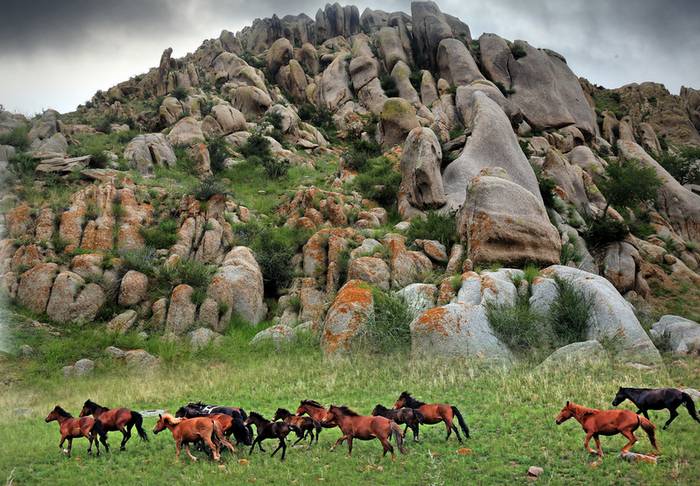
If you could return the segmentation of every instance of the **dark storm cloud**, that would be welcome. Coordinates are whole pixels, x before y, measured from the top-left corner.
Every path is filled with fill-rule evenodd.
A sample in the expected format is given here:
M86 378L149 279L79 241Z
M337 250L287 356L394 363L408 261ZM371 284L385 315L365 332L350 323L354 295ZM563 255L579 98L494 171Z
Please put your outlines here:
M0 64L7 75L0 76L0 103L29 113L51 105L65 111L88 99L97 89L103 89L156 65L163 49L172 46L177 57L192 51L205 39L217 36L222 29L237 31L258 17L304 13L312 17L326 3L312 0L139 0L106 1L102 0L28 1L0 0ZM613 87L632 82L655 81L663 83L673 92L677 92L681 84L700 87L700 0L662 0L608 1L440 0L438 4L444 12L457 16L469 25L475 38L484 32L493 32L509 39L523 39L535 46L550 48L565 56L573 71L595 83ZM367 7L389 11L410 11L410 0L356 1L347 0L362 10Z

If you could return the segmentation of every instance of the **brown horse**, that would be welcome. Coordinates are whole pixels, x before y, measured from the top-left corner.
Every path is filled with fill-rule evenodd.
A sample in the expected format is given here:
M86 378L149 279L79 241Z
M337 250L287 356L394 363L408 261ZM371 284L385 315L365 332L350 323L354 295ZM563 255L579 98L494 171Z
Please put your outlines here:
M397 409L389 409L378 403L372 411L372 416L382 416L392 420L400 425L405 424L403 435L405 439L408 428L412 429L414 442L418 442L419 428L419 424L423 422L424 419L422 414L416 410L405 407Z
M417 410L423 417L422 424L433 425L444 421L447 431L446 440L448 440L453 430L455 432L459 442L463 442L459 432L452 420L456 417L461 428L466 438L470 438L469 428L466 423L457 407L447 404L432 403L428 404L420 401L413 398L409 392L403 391L393 406L396 410L405 407Z
M321 424L317 421L310 417L294 415L286 409L282 408L278 408L272 420L281 420L288 424L295 432L298 438L292 445L293 446L308 436L310 437L310 444L312 444L314 440L314 429L316 432L316 442L318 442L318 435L321 429Z
M629 410L601 410L589 408L568 401L555 420L558 426L573 416L581 425L586 434L584 446L590 453L597 454L602 458L603 453L598 435L608 436L622 434L628 439L628 443L622 448L621 453L627 453L638 440L633 432L641 426L646 433L652 445L657 452L659 451L655 437L655 425L644 417ZM597 452L590 447L589 444L591 437L596 441Z
M93 440L97 449L98 457L100 453L99 447L98 434L104 434L100 428L100 424L91 417L72 418L72 415L59 406L57 404L45 419L45 422L58 421L60 428L61 440L59 446L70 458L72 447L72 442L74 438L84 437L89 440L88 454L92 453ZM68 439L68 448L63 450L63 444Z
M331 405L326 414L324 421L325 423L337 425L341 430L343 434L336 442L330 450L333 450L346 439L348 442L348 455L351 455L352 451L353 439L370 440L375 438L379 440L383 447L383 456L390 452L393 460L395 457L394 449L389 441L389 437L393 435L397 445L402 454L406 453L403 443L403 437L400 427L393 421L384 417L378 416L361 416L347 407Z
M102 430L106 432L119 430L124 435L120 446L120 450L125 450L125 444L130 439L132 427L136 427L139 436L143 441L148 441L147 435L142 426L143 418L139 413L126 408L121 408L109 409L87 399L80 413L80 417L91 415L100 422ZM109 450L105 440L102 442L106 449Z
M187 419L183 418L176 418L167 413L163 415L159 414L159 419L154 428L152 433L157 434L167 428L172 434L176 444L176 460L179 460L181 448L184 444L186 453L194 462L198 459L192 455L189 449L189 444L201 440L211 450L214 461L219 461L220 457L218 444L222 444L234 453L235 450L232 444L225 438L221 429L217 422L210 417L200 417Z
M300 416L306 413L314 420L320 424L322 428L331 428L336 427L336 424L324 423L327 412L326 408L318 402L314 400L302 400L296 411L296 415ZM317 429L316 442L318 442L318 437L321 431Z

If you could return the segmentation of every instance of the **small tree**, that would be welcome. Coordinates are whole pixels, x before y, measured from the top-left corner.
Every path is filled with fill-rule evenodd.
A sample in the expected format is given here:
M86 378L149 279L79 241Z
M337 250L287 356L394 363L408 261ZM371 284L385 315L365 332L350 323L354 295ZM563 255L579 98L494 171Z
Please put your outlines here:
M644 166L639 161L631 159L626 160L623 159L609 163L606 169L606 177L599 182L598 187L605 197L607 202L602 218L607 217L607 211L610 206L630 208L637 204L655 200L661 183L653 167Z

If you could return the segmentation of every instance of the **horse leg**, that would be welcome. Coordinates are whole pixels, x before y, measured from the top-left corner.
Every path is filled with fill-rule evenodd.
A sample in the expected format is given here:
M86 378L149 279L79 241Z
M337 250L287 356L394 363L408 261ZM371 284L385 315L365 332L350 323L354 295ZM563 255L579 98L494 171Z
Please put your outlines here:
M267 451L263 448L262 444L262 440L261 438L258 442L258 446L260 451L262 452L266 452Z
M419 426L417 423L413 423L411 427L413 434L413 438L414 442L419 442Z
M403 435L404 439L406 437L407 431L409 427L408 421L405 425L405 427L402 435ZM415 430L414 432L414 437L415 435Z
M73 438L71 437L68 438L68 443L67 456L70 457L71 457L72 445Z
M598 434L594 434L593 437L595 441L599 457L603 457L603 453L600 440Z
M176 462L179 462L180 455L181 449L181 445L182 445L181 441L177 440L176 441L175 443L176 447Z
M87 453L91 455L92 453L93 438L91 433L84 433L83 436L88 440L89 446L87 450Z
M674 407L673 409L669 408L670 413L670 417L663 427L663 430L669 429L668 428L673 420L679 415Z
M250 455L252 455L253 452L257 441L259 439L255 438L253 442L250 449L249 454Z
M189 447L189 443L185 443L185 446L184 444L186 454L188 455L193 462L197 462L197 458L191 454L190 448ZM211 450L214 451L214 449Z
M120 450L123 451L125 450L125 445L129 439L131 435L129 431L122 425L120 426L119 427L119 431L123 434L123 438L122 441L120 445Z
M620 432L630 441L622 448L621 452L624 453L628 452L636 442L637 440L636 436L635 436L631 430L627 429Z
M378 438L382 444L383 448L383 453L382 457L385 457L387 452L391 453L392 460L395 460L395 456L394 449L390 442L389 442L388 438L385 438L378 436Z
M63 452L64 450L63 445L67 437L67 436L62 435L61 438L59 445L59 449Z
M342 444L343 441L348 438L346 435L342 435L335 443L331 448L330 451L334 451L337 446L341 444Z
M451 422L446 419L444 419L444 422L447 430L446 441L448 441L452 431L452 426Z
M283 436L280 440L282 445L282 452L281 461L283 461L285 460L286 450L286 444L285 439Z
M348 444L348 456L350 457L352 453L353 440L353 436L348 436L348 440L347 438Z
M292 445L292 447L293 447L302 440L306 438L306 434L305 432L301 434L297 434L298 438L297 439ZM312 436L312 440L313 442L313 438Z
M107 442L107 434L106 432L102 432L99 437L100 442L102 443L104 447L106 452L109 453L109 446Z
M597 452L592 449L589 445L590 441L594 434L591 432L587 432L586 435L584 442L584 446L588 452L592 454L596 454Z
M452 428L454 431L457 437L459 442L461 443L463 442L461 436L457 427L453 424L452 423Z
M212 456L215 461L219 461L220 458L219 449L218 445L214 443L211 439L211 437L203 437L203 440L205 444L209 447L212 452Z

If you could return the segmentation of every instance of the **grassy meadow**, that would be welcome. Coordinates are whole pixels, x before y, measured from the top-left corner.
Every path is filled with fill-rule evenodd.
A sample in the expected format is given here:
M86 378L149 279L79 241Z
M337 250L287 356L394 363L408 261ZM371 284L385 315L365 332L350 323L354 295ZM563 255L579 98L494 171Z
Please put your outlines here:
M390 484L413 485L527 483L526 470L533 465L545 468L539 482L549 484L696 484L700 475L700 425L692 421L683 408L669 431L657 431L662 453L657 465L626 463L616 456L626 439L620 436L601 438L606 456L598 466L582 447L584 433L574 420L557 427L553 419L567 399L595 407L608 407L619 385L700 387L700 359L667 360L666 371L642 371L615 364L593 364L578 368L541 371L525 365L509 371L462 360L415 361L405 350L325 362L314 343L300 342L283 349L253 348L247 345L256 328L234 327L220 343L195 352L182 344L128 335L116 337L88 327L62 329L61 336L47 339L44 331L15 327L14 343L30 343L36 351L32 357L5 356L0 363L3 378L0 399L0 480L10 484L225 484ZM409 452L393 461L382 457L378 441L356 441L352 457L348 457L346 445L329 452L340 431L324 428L318 445L289 448L285 463L269 456L274 444L266 441L267 455L240 449L235 457L225 453L219 466L200 453L198 463L191 463L185 455L176 463L171 433L151 434L155 418L144 419L151 441L142 443L134 435L125 452L118 451L119 433L109 435L113 451L98 458L88 456L86 440L74 440L72 458L65 457L58 449L58 424L44 424L44 417L58 403L76 416L87 397L105 406L126 406L138 410L161 409L172 411L189 400L239 405L270 417L279 406L295 410L301 399L312 398L325 403L346 404L367 415L378 402L390 407L403 389L426 401L447 401L459 407L468 422L473 437L460 446L453 435L447 443L443 425L421 427L421 444L408 443ZM128 370L104 357L104 348L109 344L144 347L162 357L162 365L155 371ZM63 378L59 367L85 356L97 359L96 373L86 378ZM646 436L639 430L635 452L652 451ZM660 426L667 417L666 412L652 412L652 420Z

